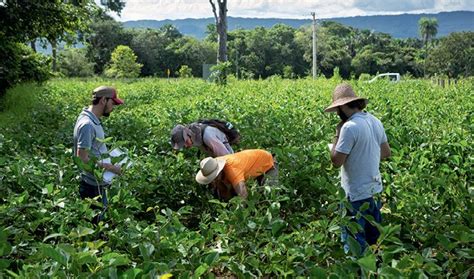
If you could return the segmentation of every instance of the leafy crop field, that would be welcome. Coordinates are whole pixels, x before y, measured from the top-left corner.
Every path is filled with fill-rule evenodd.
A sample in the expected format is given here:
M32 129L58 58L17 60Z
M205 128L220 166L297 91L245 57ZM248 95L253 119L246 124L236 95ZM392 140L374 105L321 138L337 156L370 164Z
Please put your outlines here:
M472 277L474 273L474 176L474 85L471 79L443 89L425 81L408 81L395 84L381 82L372 84L352 82L357 93L371 99L367 109L384 122L393 157L381 164L384 184L383 231L378 243L360 258L344 254L340 240L340 227L349 222L339 209L345 195L339 185L338 170L331 166L327 144L332 138L338 118L335 114L324 114L323 109L330 103L332 90L340 80L284 80L276 78L262 81L231 81L225 88L199 80L171 80L145 79L134 81L96 80L54 80L42 85L20 85L9 91L3 102L0 119L0 277L43 278L99 277L124 278L154 278L172 275L177 278L206 278L221 277L251 278L316 277L323 278L378 277L385 278ZM194 149L177 152L170 150L169 133L175 123L186 123L205 116L227 119L238 127L244 138L236 149L263 148L276 154L280 165L280 186L271 188L251 186L249 201L243 202L237 198L225 203L214 200L208 191L193 180L202 156ZM94 214L89 202L80 200L78 193L78 170L72 159L72 132L77 115L90 101L90 90L102 84L115 85L127 104L116 109L104 123L110 146L127 148L136 164L115 182L109 192L110 203L105 223L95 228L88 222Z

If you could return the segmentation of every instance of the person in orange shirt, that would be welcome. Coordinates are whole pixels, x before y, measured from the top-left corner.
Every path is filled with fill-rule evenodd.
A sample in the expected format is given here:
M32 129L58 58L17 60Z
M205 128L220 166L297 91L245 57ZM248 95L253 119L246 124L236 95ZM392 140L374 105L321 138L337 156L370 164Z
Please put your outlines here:
M206 185L211 184L211 188L217 197L224 200L228 200L234 196L238 195L246 199L248 195L247 187L245 182L250 179L255 178L259 184L275 185L278 181L278 170L276 162L271 154L267 151L259 149L247 150L215 158L207 157L200 162L200 170L196 176L196 180L199 184Z

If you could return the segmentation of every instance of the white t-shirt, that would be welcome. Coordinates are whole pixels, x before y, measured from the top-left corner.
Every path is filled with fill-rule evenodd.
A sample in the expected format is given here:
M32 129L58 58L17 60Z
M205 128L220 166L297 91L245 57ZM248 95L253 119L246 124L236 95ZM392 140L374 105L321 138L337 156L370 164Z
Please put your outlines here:
M234 153L233 149L228 142L228 140L225 134L217 128L211 126L207 126L204 130L203 138L203 142L205 146L203 148L211 157L215 157L222 156Z
M340 135L335 150L348 155L341 169L341 183L347 197L352 201L356 201L366 199L382 191L382 181L379 169L380 161L381 144L387 142L387 138L382 123L375 117L367 112L359 112L352 115L341 128Z

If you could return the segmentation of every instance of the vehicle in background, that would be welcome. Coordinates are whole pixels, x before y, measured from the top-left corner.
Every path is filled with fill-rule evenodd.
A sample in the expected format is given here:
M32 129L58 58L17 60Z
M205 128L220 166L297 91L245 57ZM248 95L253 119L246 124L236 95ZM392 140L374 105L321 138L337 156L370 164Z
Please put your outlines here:
M395 82L399 82L401 78L400 74L398 73L384 73L376 76L367 82L370 83L371 83L377 80L378 79L388 78L390 81Z

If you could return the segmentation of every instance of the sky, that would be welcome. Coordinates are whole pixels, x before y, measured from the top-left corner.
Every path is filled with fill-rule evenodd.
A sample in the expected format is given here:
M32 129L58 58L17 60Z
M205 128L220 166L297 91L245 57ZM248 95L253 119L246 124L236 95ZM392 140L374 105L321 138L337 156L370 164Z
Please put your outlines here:
M328 18L387 14L416 13L436 13L446 11L456 11L463 10L474 11L474 0L227 0L228 16L235 17L280 18L294 18L298 19L311 18L310 12L315 12L318 18ZM209 0L124 0L126 5L120 16L115 18L121 21L148 19L160 20L167 19L202 18L214 17Z

